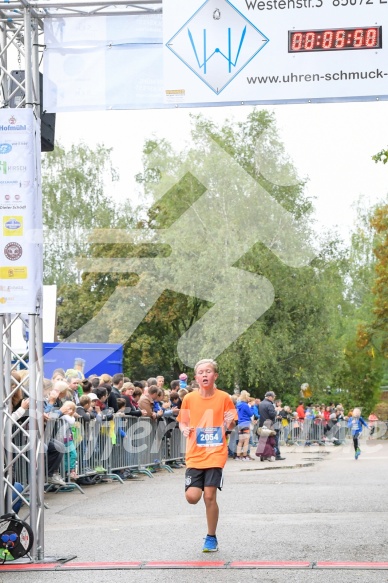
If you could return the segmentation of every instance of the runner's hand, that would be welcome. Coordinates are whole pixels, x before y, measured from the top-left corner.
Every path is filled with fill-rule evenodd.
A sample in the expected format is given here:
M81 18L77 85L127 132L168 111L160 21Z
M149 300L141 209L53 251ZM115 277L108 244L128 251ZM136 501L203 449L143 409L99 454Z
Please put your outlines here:
M224 422L228 425L234 421L235 417L235 412L233 411L226 411L224 414Z
M194 431L194 427L185 427L182 432L183 436L187 438L188 438L190 434Z

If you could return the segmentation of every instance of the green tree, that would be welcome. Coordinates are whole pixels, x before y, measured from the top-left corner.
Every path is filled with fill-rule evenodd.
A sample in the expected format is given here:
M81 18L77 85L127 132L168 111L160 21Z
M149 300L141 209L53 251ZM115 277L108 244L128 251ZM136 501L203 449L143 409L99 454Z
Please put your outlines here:
M118 176L111 163L111 150L99 145L93 150L88 146L81 144L72 146L69 150L65 150L61 145L57 145L53 152L46 154L42 160L43 221L44 227L44 283L61 285L79 280L80 273L75 264L75 258L86 254L88 249L88 233L94 228L108 228L115 223L117 209L113 201L105 192L107 179L116 180Z
M343 390L340 398L349 406L362 405L369 413L379 400L380 388L384 367L384 360L377 342L372 337L375 298L373 292L375 287L377 263L376 256L376 250L379 245L379 237L374 226L374 219L379 212L379 205L367 208L360 199L357 207L358 215L356 227L352 235L348 261L348 270L346 276L346 317L342 318L343 333L341 339L342 347L342 364L338 369L335 376L335 385Z
M61 286L63 302L59 309L59 329L61 336L83 341L91 340L83 327L98 317L98 326L93 329L93 341L125 342L125 369L134 379L162 373L169 379L176 378L179 372L191 370L178 358L178 340L209 311L213 304L196 289L196 273L208 273L213 286L221 288L225 284L214 276L203 253L203 242L212 247L216 263L234 256L234 248L247 238L254 225L244 209L252 209L253 191L248 185L241 200L241 188L247 186L240 173L218 168L219 151L209 146L209 136L229 157L230 169L236 163L267 193L294 217L297 231L311 244L315 237L311 224L312 204L304 192L304 181L299 179L277 135L274 117L263 111L253 111L243 123L226 122L219 128L201 116L193 117L193 141L190 148L177 153L166 140L149 140L144 147L144 170L136 179L144 188L145 207L135 214L129 206L119 209L104 194L97 170L108 158L104 152L92 175L100 186L99 215L87 214L87 226L91 229L115 226L115 230L86 237L76 249L71 249L73 256L87 254L93 261L138 258L161 258L158 275L148 278L146 285L139 285L139 301L147 305L159 278L166 282L162 259L170 254L169 245L151 244L159 229L173 232L174 273L169 273L170 281L130 338L124 334L133 305L128 304L126 290L141 283L144 275L118 269L83 270L81 281ZM381 223L380 242L385 224L381 215L373 229L369 226L370 210L360 208L358 226L348 250L336 236L328 234L322 238L315 258L303 267L291 267L276 256L280 232L275 229L271 240L261 243L255 240L235 260L236 276L249 272L267 279L276 291L272 306L220 355L220 386L232 390L236 384L260 396L270 388L287 397L291 404L295 404L302 382L309 382L315 399L327 398L324 387L340 388L339 399L349 406L359 405L371 409L375 403L381 372L381 361L370 343L369 331L372 324L374 265L382 264L375 289L380 296L379 313L385 318L385 271L386 247L377 247L377 263L373 254L377 226ZM233 212L246 219L241 237L234 231L236 222L230 221L230 233L225 231L225 221L233 218ZM204 341L204 352L217 341L221 330L211 329ZM187 295L173 290L180 279L192 283L192 292ZM74 187L68 191L79 205L76 174L73 168ZM228 308L223 316L233 329L235 312ZM208 220L214 218L211 231L202 228L203 219ZM190 239L190 259L183 252L189 235ZM104 309L113 297L118 297L113 309ZM135 227L139 230L135 239L127 231ZM240 313L246 308L236 295ZM200 180L201 175L207 179L208 189ZM182 241L182 254L175 253ZM235 198L224 196L226 192L235 194Z
M375 268L376 278L374 286L372 291L375 297L374 306L374 320L372 326L372 336L385 359L388 359L388 204L376 209L371 224L377 234L378 240L374 250L376 257L376 263Z
M259 394L270 388L293 395L298 394L301 383L307 381L316 388L329 384L343 361L338 322L346 308L344 289L345 261L338 242L328 239L319 254L308 266L297 268L286 265L276 257L267 244L254 243L236 263L235 267L267 278L275 288L275 300L270 309L243 334L219 357L221 372L220 385L231 390L236 383ZM193 145L185 152L175 152L167 141L147 141L144 150L144 170L137 178L143 186L148 208L146 217L136 225L143 228L147 237L157 229L168 229L195 210L204 192L204 186L193 174L210 176L217 164L216 155L209 150L208 141L209 136L272 197L294 216L297 230L311 243L314 236L311 225L312 202L304 195L304 181L300 180L277 135L274 117L266 112L254 110L243 123L226 122L220 129L201 116L193 118ZM126 371L136 379L162 371L168 379L187 369L178 357L177 344L182 335L207 312L211 304L195 295L195 275L192 271L192 264L178 257L174 277L193 282L193 293L189 296L172 291L173 285L163 293L125 345ZM60 327L64 336L74 333L96 314L117 288L136 284L138 279L133 273L85 273L78 294L78 316L76 321L72 316L74 298L69 289L59 310ZM211 235L200 231L200 216L194 223L183 223L182 232L192 234L192 253L197 259L196 270L209 269L201 257L202 237L209 237L208 244L214 246L220 257L233 252L222 228L215 221ZM93 258L150 256L150 246L130 243L124 237L121 243L93 244L90 250ZM238 177L232 180L229 172L220 177L220 193L207 198L206 216L217 216L223 200L223 189L239 189ZM105 317L103 329L111 341L115 341L125 320L125 301L120 308ZM206 340L210 344L218 337L215 329ZM158 192L162 184L171 184L167 191ZM153 253L163 255L163 250L153 247ZM254 195L246 191L247 202ZM182 165L188 169L182 175ZM249 220L245 228L249 234ZM236 206L235 212L244 212ZM276 245L276 232L273 236Z

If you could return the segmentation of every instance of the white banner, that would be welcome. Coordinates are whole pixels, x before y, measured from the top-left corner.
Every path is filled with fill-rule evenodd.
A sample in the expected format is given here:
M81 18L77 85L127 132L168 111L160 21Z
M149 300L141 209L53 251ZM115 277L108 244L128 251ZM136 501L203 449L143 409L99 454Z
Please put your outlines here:
M205 0L163 0L163 15L80 17L45 20L44 107L49 112L106 109L125 109L235 104L386 99L388 94L388 0Z
M163 40L161 15L146 15L142 16L113 16L86 17L62 19L50 19L45 21L45 38L46 48L44 60L44 108L49 112L108 109L150 108L163 106Z
M0 219L1 223L0 250L0 313L37 313L37 308L41 305L43 277L42 226L42 212L40 166L40 129L39 124L34 117L32 109L18 109L0 109Z

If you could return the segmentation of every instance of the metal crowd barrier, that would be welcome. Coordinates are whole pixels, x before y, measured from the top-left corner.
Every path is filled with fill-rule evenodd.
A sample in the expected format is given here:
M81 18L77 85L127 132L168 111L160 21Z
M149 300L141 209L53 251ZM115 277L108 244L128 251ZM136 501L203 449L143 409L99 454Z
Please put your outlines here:
M163 469L172 472L171 465L184 462L185 456L185 440L176 422L161 421L156 423L148 418L125 417L115 417L112 421L91 420L90 422L78 421L72 427L63 419L47 421L45 432L45 447L46 455L49 444L55 443L55 449L63 455L58 471L68 490L76 488L83 491L79 484L71 478L71 470L73 466L80 479L97 475L122 482L120 473L126 470L136 473L143 473L153 478L154 469ZM352 437L346 421L337 422L331 430L323 420L293 422L280 428L279 440L280 444L324 444L326 440L340 445ZM21 497L28 496L28 462L31 451L27 451L27 443L24 429L13 429L12 442L15 446L15 451L7 454L17 458L12 478L13 482L20 482L24 487ZM374 438L387 440L388 432L388 422L377 422ZM229 436L229 452L233 455L239 431L235 428ZM61 489L47 482L47 454L46 457L46 488ZM370 432L363 431L363 439L370 437Z
M306 420L291 421L288 426L282 426L279 435L279 440L282 445L305 445L318 444L323 445L326 441L333 442L336 446L345 443L347 439L351 439L351 430L348 426L348 422L344 420L339 421L331 427L325 420L320 419L312 420ZM378 422L376 434L378 439L388 439L388 422ZM364 439L373 435L369 428L369 432L364 429L359 438Z
M322 445L327 441L344 443L349 434L346 421L340 421L331 428L327 425L326 421L319 419L304 419L306 420L291 421L288 426L281 426L279 438L280 443L290 445L294 444L303 445L309 445L318 443Z
M171 464L184 462L185 441L176 422L155 422L147 418L135 418L124 415L105 422L97 419L88 422L78 419L72 427L64 419L48 420L45 429L45 450L49 443L55 443L56 449L62 456L59 468L59 474L68 489L78 488L81 492L83 491L77 481L72 479L71 473L73 469L79 478L84 478L98 475L123 482L120 476L121 471L129 470L135 473L143 473L152 478L156 468L172 472ZM19 457L15 470L14 480L26 486L28 474L27 455ZM50 485L47 481L48 467L46 454L46 488L59 488L55 485ZM20 446L23 435L19 432L14 436Z

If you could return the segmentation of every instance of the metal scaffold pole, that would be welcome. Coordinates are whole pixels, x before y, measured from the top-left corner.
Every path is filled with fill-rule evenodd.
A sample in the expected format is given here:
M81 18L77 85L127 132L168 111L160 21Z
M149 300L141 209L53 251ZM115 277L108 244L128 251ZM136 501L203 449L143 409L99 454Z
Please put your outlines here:
M42 321L38 304L35 312L30 315L2 313L0 304L0 318L1 352L3 364L0 380L1 401L0 406L0 433L2 437L2 445L0 453L0 478L3 494L0 498L0 514L12 512L13 501L12 496L18 495L14 485L17 480L22 482L23 489L20 496L24 504L22 517L29 525L33 534L33 545L30 552L30 559L35 562L44 560L44 470L45 464L44 449L43 400ZM11 100L17 90L22 90L24 95L13 106L33 109L36 119L40 115L38 19L31 17L30 7L26 4L21 12L23 19L16 20L2 19L0 39L1 43L0 54L1 75L0 79L2 108L9 108ZM15 350L13 342L13 330L26 324L28 333L28 349L22 354ZM18 422L11 418L14 406L21 399L29 398L29 412L27 420L23 416ZM8 53L13 51L13 59L17 58L20 71L23 59L24 80L16 77L8 67L11 60ZM20 381L13 377L13 373L27 370L28 374ZM40 152L35 152L34 159L40 161ZM35 139L34 144L35 149L39 142ZM14 89L10 91L12 80ZM5 15L0 10L0 17Z
M34 533L34 542L31 550L32 560L42 560L44 556L43 531L44 525L44 478L42 479L44 475L44 437L42 407L42 376L39 358L38 342L41 338L38 329L40 318L33 314L29 316L30 347L29 345L29 394L30 404L29 427L29 444L30 448L29 455L30 462L29 469L30 497L30 524Z

